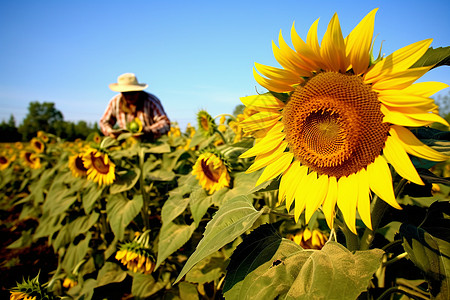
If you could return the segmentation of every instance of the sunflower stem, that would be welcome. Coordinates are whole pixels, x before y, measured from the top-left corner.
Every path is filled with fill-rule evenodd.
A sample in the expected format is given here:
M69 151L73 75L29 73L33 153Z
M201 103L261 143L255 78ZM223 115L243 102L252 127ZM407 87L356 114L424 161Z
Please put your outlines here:
M220 137L223 141L225 145L228 145L228 143L225 138L223 134L217 129L215 131Z

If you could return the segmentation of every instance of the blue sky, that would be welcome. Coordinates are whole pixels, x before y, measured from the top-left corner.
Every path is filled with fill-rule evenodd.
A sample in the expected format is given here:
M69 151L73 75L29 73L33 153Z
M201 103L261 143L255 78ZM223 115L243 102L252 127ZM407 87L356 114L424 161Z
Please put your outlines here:
M290 29L294 21L297 32L304 40L312 23L319 17L319 40L322 36L334 12L338 14L344 36L371 10L378 7L375 24L376 48L383 41L382 52L388 55L397 49L423 39L433 38L432 47L445 47L450 45L450 0L436 1L303 1L298 0L260 1L231 0L225 1L114 1L31 1L0 1L0 120L8 120L12 113L18 125L27 113L28 104L32 101L53 102L67 121L85 120L92 123L99 120L109 100L115 93L108 88L108 84L116 82L118 74L134 72L140 81L149 84L148 91L160 98L170 119L179 123L183 130L189 121L194 125L196 114L200 109L205 109L213 116L223 113L231 113L241 97L255 94L256 90L264 91L253 78L252 71L255 62L278 67L272 53L271 40L277 41L280 29L289 43ZM439 81L450 84L450 68L442 67L431 71L419 81ZM448 94L450 88L441 93Z

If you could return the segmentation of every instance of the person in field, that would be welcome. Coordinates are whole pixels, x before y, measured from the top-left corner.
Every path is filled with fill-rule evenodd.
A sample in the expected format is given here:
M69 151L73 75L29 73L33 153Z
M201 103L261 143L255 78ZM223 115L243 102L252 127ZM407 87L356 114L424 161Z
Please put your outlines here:
M109 85L110 89L119 93L110 100L103 115L100 120L99 124L102 132L105 136L109 136L115 138L126 129L130 130L130 124L135 125L135 122L139 124L139 131L142 132L145 139L153 140L168 133L170 129L170 121L159 99L154 95L143 90L149 86L144 83L139 83L134 73L126 73L119 76L117 82Z

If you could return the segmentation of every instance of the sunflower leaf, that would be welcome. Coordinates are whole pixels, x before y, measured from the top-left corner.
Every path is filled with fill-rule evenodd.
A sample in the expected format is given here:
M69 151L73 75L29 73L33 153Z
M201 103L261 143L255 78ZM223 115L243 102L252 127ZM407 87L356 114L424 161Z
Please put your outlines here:
M177 282L193 267L202 260L234 240L250 228L254 223L262 214L264 210L257 211L246 196L239 196L228 201L216 212L211 221L207 224L203 239L199 243L195 251L190 257L181 271L175 282Z
M272 225L263 225L252 232L238 247L233 254L227 270L226 280L224 288L225 297L232 299L272 299L277 298L282 299L356 299L358 295L366 289L373 274L380 265L383 251L377 249L352 253L336 242L329 242L320 250L304 250L292 241L282 238Z
M159 241L158 246L158 253L157 260L155 268L158 268L161 263L170 255L176 251L180 248L191 238L192 234L197 227L195 223L193 223L190 225L179 225L172 222L168 223L164 223L160 231Z
M122 240L124 235L125 230L130 223L139 213L143 205L143 200L142 195L138 195L134 196L132 200L128 200L120 194L115 194L108 198L106 206L106 210L107 214L111 227L111 228L117 239Z
M403 245L405 250L408 254L411 261L420 269L425 273L425 277L430 285L430 291L433 299L450 299L450 242L432 235L423 229L409 224L403 224L400 228L400 233L403 238Z
M427 50L423 56L410 68L413 68L431 66L434 68L444 65L450 65L450 46L448 47L440 47L435 49L431 47Z

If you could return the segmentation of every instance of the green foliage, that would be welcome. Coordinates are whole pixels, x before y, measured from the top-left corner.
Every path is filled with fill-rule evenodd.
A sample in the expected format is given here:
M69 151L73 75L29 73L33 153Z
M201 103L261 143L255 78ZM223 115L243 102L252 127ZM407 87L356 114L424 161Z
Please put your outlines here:
M426 52L411 68L430 66L434 68L445 65L450 65L450 46L448 47L442 47L434 49L435 48L430 47Z

